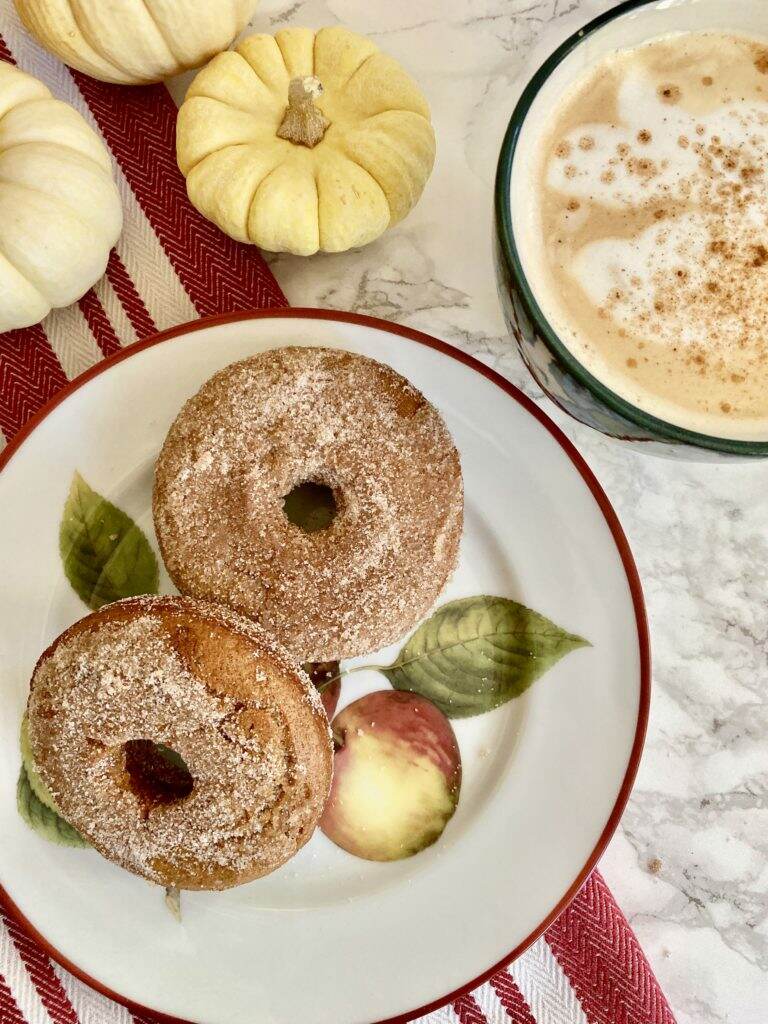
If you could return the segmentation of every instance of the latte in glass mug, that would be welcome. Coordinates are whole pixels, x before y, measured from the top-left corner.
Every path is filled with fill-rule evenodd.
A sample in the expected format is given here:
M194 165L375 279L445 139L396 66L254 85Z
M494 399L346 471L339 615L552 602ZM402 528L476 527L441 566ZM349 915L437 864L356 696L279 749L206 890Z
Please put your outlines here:
M717 31L673 33L601 58L568 87L539 130L536 157L529 166L527 186L526 271L541 309L564 344L595 377L634 405L664 420L711 435L758 440L768 438L768 42Z

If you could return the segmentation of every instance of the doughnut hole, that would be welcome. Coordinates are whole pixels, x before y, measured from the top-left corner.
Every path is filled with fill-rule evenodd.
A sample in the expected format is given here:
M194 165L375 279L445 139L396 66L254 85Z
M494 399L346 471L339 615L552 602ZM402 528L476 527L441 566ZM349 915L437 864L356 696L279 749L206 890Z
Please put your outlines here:
M313 533L329 528L338 513L337 499L333 489L320 481L308 480L297 483L287 494L282 497L283 511L287 519L305 533Z
M124 766L126 786L139 800L145 817L156 807L177 803L190 795L194 786L194 779L182 757L175 751L166 746L147 739L134 739L123 744Z

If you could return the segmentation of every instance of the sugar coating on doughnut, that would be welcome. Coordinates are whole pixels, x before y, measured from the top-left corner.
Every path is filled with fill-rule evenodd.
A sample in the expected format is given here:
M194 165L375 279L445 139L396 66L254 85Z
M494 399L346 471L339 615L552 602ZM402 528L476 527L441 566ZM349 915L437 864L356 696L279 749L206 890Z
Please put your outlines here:
M170 430L157 463L153 506L157 536L168 571L181 592L227 604L258 621L301 660L332 660L370 652L403 636L430 609L456 565L463 520L463 489L459 456L442 417L420 392L393 369L367 357L335 349L288 347L271 350L231 365L215 375L187 402ZM283 497L299 484L309 481L332 488L338 511L329 527L309 534L286 519Z
M130 598L99 610L72 626L43 654L34 673L28 707L30 741L36 765L64 817L107 858L152 881L181 888L220 889L256 878L277 868L309 839L327 798L332 769L332 742L319 695L299 666L258 626L231 611L185 598ZM170 747L182 757L195 781L190 794L171 803L155 803L135 786L128 772L125 743L144 739Z

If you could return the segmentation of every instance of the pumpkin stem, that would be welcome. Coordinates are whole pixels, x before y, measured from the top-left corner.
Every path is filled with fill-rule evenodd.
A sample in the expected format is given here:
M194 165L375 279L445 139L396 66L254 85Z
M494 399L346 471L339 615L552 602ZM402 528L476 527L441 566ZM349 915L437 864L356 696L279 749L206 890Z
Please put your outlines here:
M314 100L322 94L323 88L318 78L310 77L292 79L289 86L288 103L283 120L277 131L278 136L295 144L299 144L312 148L321 141L330 123L315 105Z

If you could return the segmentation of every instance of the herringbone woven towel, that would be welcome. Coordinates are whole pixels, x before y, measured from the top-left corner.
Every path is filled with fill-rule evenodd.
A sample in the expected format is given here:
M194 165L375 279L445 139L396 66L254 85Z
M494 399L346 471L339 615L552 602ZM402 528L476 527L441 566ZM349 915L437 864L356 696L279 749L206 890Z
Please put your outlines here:
M124 233L110 259L105 278L74 307L53 313L38 327L0 335L0 438L4 444L68 381L99 360L149 334L201 316L249 308L286 305L284 296L257 251L230 241L191 209L174 157L175 106L164 87L133 89L106 86L71 71L39 49L21 28L10 0L0 0L0 59L14 62L44 80L56 96L74 104L102 135L113 153L126 216ZM421 1021L428 1024L675 1024L672 1015L634 935L600 876L595 873L566 912L529 951L482 986ZM148 1024L152 1015L137 1015L101 995L58 966L7 916L0 915L0 1024Z

